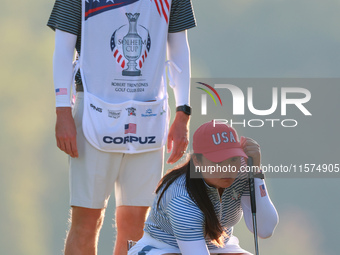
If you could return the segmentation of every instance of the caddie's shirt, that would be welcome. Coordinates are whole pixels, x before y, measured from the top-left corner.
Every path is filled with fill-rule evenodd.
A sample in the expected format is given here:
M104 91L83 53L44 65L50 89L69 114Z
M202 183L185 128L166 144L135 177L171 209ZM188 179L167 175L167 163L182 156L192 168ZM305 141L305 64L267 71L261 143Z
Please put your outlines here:
M158 193L145 224L144 231L154 238L170 245L179 248L176 240L187 241L196 241L205 239L209 249L219 248L213 244L209 238L205 238L204 229L204 216L202 212L190 197L186 189L186 179L184 174L173 182L165 192L162 197L158 209L157 204L161 189ZM231 186L225 189L221 197L220 196L217 189L206 184L206 189L209 197L213 205L222 227L229 237L233 232L233 226L237 224L242 217L243 213L241 206L241 196L249 196L249 183L246 177L246 173L242 173L235 180ZM226 238L225 243L230 239Z
M146 69L156 69L163 57L155 61L151 54L165 54L165 50L161 52L156 52L162 48L157 45L164 45L164 36L160 35L162 31L153 31L151 28L161 22L166 23L167 33L173 33L182 31L196 26L192 5L190 0L134 0L130 1L96 0L85 0L85 19L99 18L103 12L108 11L122 15L114 15L111 20L106 21L111 24L112 30L109 38L103 38L103 46L97 45L97 47L107 47L111 57L112 65L121 72L126 71L119 79L107 82L105 92L104 94L111 98L110 90L115 90L116 101L122 101L132 99L143 99L143 96L139 98L138 95L144 92L152 99L158 92L160 77L152 78L155 82L145 82ZM47 25L54 30L57 29L77 35L76 49L79 55L81 54L81 39L82 27L81 23L82 11L82 5L81 0L56 0L56 1ZM131 26L135 29L133 33L138 34L140 38L133 38L129 42L136 45L131 45L130 49L134 49L139 53L129 57L128 49L130 45L125 45L125 52L123 47L124 39L127 43L126 37ZM81 78L79 72L76 77L77 91L82 91ZM130 64L136 65L136 68L127 69L130 57ZM126 97L128 89L136 95ZM152 73L157 76L162 75L160 70ZM130 18L125 15L129 13L136 16ZM101 91L92 91L96 94L101 94ZM129 79L123 78L130 78L130 84L127 84ZM137 46L141 43L142 47ZM133 69L135 73L131 72Z

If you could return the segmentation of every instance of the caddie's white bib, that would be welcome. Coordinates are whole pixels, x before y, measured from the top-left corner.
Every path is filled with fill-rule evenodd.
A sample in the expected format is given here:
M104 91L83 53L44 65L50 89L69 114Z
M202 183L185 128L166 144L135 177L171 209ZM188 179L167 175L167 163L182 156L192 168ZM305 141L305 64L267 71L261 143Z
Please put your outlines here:
M84 104L83 127L84 135L93 146L100 150L112 152L138 153L157 149L163 146L166 140L169 121L166 84L163 78L171 0L82 0L82 24L81 53L79 60L79 67L81 72L84 90Z

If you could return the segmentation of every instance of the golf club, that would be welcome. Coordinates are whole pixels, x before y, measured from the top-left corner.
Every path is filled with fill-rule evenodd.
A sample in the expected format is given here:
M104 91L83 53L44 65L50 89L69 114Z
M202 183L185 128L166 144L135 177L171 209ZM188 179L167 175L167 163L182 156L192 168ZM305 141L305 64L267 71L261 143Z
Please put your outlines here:
M255 191L254 178L254 174L252 170L253 163L253 159L252 157L248 157L248 166L250 171L249 172L249 180L250 198L251 206L253 225L254 238L255 246L255 254L258 255L259 255L258 244L257 228L256 213L256 208Z

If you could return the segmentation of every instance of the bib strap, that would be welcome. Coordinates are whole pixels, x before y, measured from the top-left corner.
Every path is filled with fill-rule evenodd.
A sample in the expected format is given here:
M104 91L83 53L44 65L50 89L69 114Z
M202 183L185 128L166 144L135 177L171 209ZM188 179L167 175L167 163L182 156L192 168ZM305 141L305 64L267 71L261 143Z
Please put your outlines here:
M75 78L77 73L80 69L80 62L77 56L76 59L73 63L73 73L72 84L72 88L71 101L72 107L74 106L75 102L76 89L75 84Z

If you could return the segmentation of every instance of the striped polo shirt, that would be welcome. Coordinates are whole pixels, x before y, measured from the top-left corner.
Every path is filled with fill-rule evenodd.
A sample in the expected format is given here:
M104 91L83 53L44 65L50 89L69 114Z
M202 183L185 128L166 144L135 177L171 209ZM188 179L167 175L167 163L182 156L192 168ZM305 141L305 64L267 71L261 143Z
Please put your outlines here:
M210 239L204 235L204 216L202 212L190 197L186 189L186 179L184 174L173 182L165 192L157 209L157 202L161 191L159 191L146 221L144 231L154 238L170 245L179 248L176 240L187 241L196 241L205 239L208 249L219 248L212 243ZM241 195L249 196L249 184L246 173L240 173L231 186L225 189L220 197L217 189L206 184L206 190L224 230L230 238L233 231L233 226L237 224L242 217L243 213L241 206ZM227 243L229 238L226 238L224 242Z
M81 17L82 5L81 0L56 0L49 19L47 24L52 30L58 29L72 34L77 35L76 49L79 55L81 51ZM179 32L196 26L196 23L192 6L191 0L172 0L171 8L170 13L168 33L172 33ZM79 71L76 77L77 91L82 91L81 78ZM153 0L156 1L163 1L161 0ZM104 0L98 0L101 1L106 1Z

